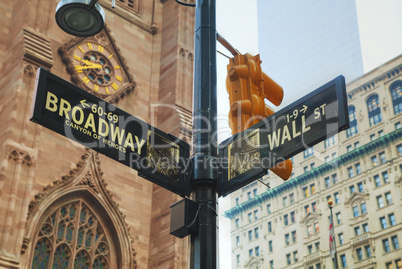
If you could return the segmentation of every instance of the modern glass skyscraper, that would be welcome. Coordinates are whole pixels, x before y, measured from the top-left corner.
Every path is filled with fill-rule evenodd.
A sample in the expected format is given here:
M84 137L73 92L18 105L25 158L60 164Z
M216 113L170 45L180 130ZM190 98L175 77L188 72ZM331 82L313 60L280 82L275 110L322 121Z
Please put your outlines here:
M292 102L337 76L341 74L345 76L347 84L364 73L355 1L351 0L324 1L298 0L275 1L271 0L258 0L258 21L259 49L261 56L263 70L284 88L287 101Z

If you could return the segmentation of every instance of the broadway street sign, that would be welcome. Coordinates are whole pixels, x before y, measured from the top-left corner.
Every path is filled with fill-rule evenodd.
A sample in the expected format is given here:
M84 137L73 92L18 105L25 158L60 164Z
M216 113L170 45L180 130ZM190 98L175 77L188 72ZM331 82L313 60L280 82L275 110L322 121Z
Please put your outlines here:
M31 113L31 120L85 146L103 154L125 165L137 170L141 176L162 187L182 196L190 194L189 180L185 180L185 169L188 163L189 155L189 145L173 135L167 134L105 101L48 72L48 71L40 67L37 72L36 84Z
M218 195L226 195L261 177L266 174L268 169L335 134L349 127L349 120L347 110L346 89L344 77L340 76L321 87L246 130L233 136L220 144L221 177L218 183Z

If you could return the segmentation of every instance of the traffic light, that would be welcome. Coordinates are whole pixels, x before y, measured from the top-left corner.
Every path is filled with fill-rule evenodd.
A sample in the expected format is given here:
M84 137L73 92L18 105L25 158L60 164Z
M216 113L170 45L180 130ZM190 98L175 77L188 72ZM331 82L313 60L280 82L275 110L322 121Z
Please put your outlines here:
M228 73L226 84L227 90L229 94L230 105L229 118L229 125L232 131L232 135L245 130L254 125L263 119L275 113L269 106L265 104L264 99L268 99L272 103L277 106L282 102L283 96L283 88L261 71L261 61L259 55L253 56L247 53L246 55L238 54L230 59L230 63L227 67ZM270 169L270 170L286 181L290 176L292 171L292 164L291 160L287 160Z

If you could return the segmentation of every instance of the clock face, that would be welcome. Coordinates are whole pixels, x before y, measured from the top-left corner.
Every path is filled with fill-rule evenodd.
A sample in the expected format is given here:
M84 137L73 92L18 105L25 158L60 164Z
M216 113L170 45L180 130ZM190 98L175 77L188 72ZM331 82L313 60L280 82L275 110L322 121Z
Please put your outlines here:
M94 42L85 42L76 46L73 51L73 64L78 75L84 85L91 90L103 96L111 95L122 87L123 81L123 74L122 69L115 55L111 51L99 44Z

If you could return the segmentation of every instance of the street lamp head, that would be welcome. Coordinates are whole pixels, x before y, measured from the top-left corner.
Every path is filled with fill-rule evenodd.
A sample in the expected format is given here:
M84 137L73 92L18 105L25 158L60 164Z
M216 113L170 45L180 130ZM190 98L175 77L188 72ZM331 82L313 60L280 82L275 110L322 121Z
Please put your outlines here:
M102 30L104 25L105 17L105 13L102 7L96 1L90 0L61 0L58 4L56 10L56 21L60 28L66 32L72 35L83 37L91 36L96 34Z
M332 207L333 203L331 198L329 198L328 202L328 206L331 207Z

